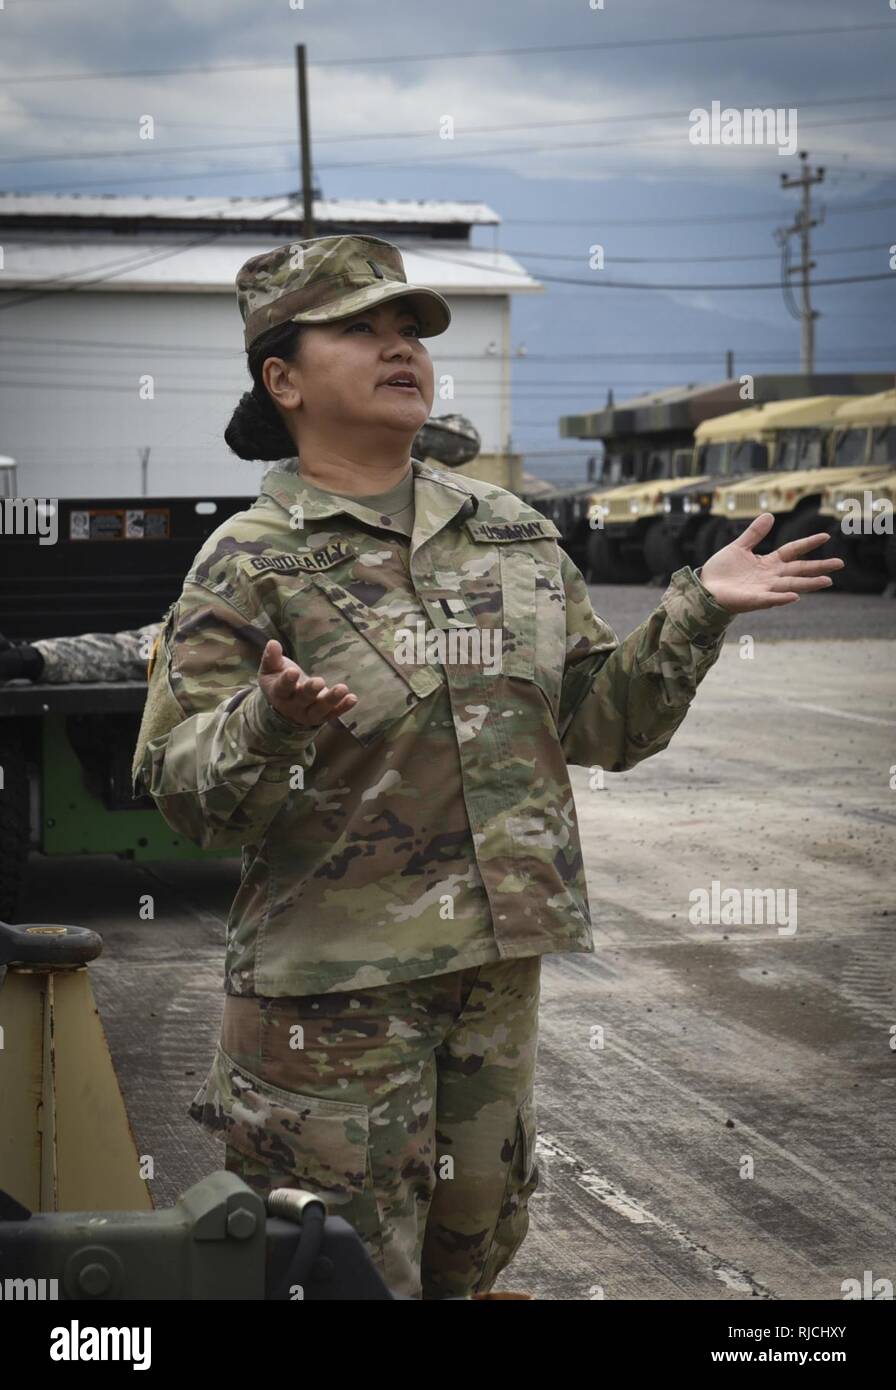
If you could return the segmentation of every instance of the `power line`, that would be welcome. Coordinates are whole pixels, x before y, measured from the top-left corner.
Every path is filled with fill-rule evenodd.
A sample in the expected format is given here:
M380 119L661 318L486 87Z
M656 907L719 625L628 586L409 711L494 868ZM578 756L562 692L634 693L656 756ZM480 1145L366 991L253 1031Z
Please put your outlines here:
M440 168L447 163L467 163L478 159L525 154L555 154L561 151L655 145L685 145L680 134L601 140L575 141L550 144L524 145L468 150L422 159L416 156L376 160L364 159L322 163L315 161L316 172L341 170L381 168ZM128 178L91 178L54 184L55 190L110 184L177 181L224 176L234 177L252 173L269 175L286 171L292 166L267 164L260 168L236 169L228 167L179 173L144 174ZM896 120L896 113L881 114L819 122L803 123L803 129L816 130L834 125L865 124L882 120ZM170 152L143 152L158 158Z
M502 219L502 225L541 225L582 227L594 230L596 226L661 226L760 221L768 221L781 216L781 208L738 214L723 213L684 217L658 216L660 217L609 219L602 216L585 219L560 219L549 216L541 218L520 218L506 217ZM832 207L827 208L827 215L842 215L856 211L869 211L884 210L896 206L896 199L882 199L848 204L842 208ZM881 174L881 178L893 176L888 174Z
M211 386L202 381L178 386L161 385L156 380L154 401L157 405L170 395L189 395L194 397L199 393L209 396L225 396L236 405L240 392L240 386L229 389ZM61 378L53 377L53 390L68 390L108 392L131 395L136 401L138 394L138 383L118 385L108 380ZM585 383L579 390L602 390L619 385L633 385L662 389L678 384L649 382L640 377L629 380L596 381ZM483 403L511 398L499 388L491 392L467 388L457 391L458 402L473 401ZM20 380L0 378L0 389L7 388L46 390L46 383L32 379ZM525 391L524 400L545 400L562 401L563 397L544 391Z
M455 354L436 353L438 361L520 366L562 363L611 362L693 365L708 362L716 363L724 354L724 347L712 347L697 351L633 353L613 350L606 352L542 354L528 352L524 355L479 353ZM17 334L14 342L0 343L0 352L18 352L21 344L34 345L41 350L54 347L121 351L126 350L194 358L198 354L208 357L229 358L242 364L245 357L242 349L213 348L202 342L152 343L116 339L93 339ZM820 360L839 361L846 352L852 361L869 360L896 356L896 343L845 348L839 353L821 354ZM736 358L780 362L789 362L794 354L760 346L735 345L732 350Z
M182 155L230 150L294 147L294 137L285 137L272 141L230 142L182 147L169 150L156 150L144 148L150 141L141 141L139 147L130 146L122 149L72 152L67 150L0 157L1 164L33 163L39 161L63 162L74 160L113 158L158 157L168 154ZM672 111L643 112L584 117L564 120L455 128L456 136L536 130L585 125L682 118L685 110L681 107ZM315 144L332 143L355 143L359 141L434 138L439 134L434 126L415 131L367 132L352 134L315 135ZM801 101L791 98L786 104L802 109L856 104L893 103L896 99L892 93L872 96L853 96L822 101ZM163 119L159 123L163 128L169 124ZM134 119L131 115L127 120L132 124Z
M858 33L893 28L889 22L874 22L862 25L835 26L726 33L677 35L583 43L523 46L511 48L484 49L392 55L364 55L316 60L311 67L378 65L407 62L430 62L510 56L538 55L561 52L614 51L629 49L791 38L799 38L805 41L824 36L839 35L851 37ZM192 64L175 67L134 70L111 70L71 73L42 73L3 78L7 83L56 82L124 78L282 70L293 67L289 61L259 61L233 64Z
M674 291L715 291L780 289L780 280L768 282L712 283L707 284L615 281L603 278L580 279L539 272L539 279L549 283L565 284L594 289L624 289ZM830 285L884 280L896 283L892 270L871 275L840 277L814 281L816 285ZM468 267L494 270L495 266L474 262L467 258L459 259L425 248L416 247L414 253L424 258L450 262ZM527 271L514 271L502 269L502 273L511 276L529 276Z
M20 291L19 298L0 304L0 311L21 306L51 293L89 288L136 269L173 257L186 251L212 242L227 234L225 228L208 236L194 239L159 252L149 253L120 265L110 273L76 281L69 278L80 272L67 272L35 292ZM603 278L587 280L539 272L539 278L545 282L597 289L625 289L667 291L719 291L780 289L780 282L758 282L705 284L615 281ZM416 247L414 252L424 258L474 268L493 270L493 265L464 258L453 257L427 248ZM890 271L877 274L831 278L815 282L820 286L894 279ZM508 276L529 276L527 271L514 271L507 269L502 272ZM262 220L267 222L278 209L271 208ZM291 199L280 211L294 205Z
M691 256L662 255L649 257L620 256L604 248L605 261L622 264L665 264L678 263L737 262L757 260L768 260L779 261L779 256L776 252ZM499 248L503 254L517 257L542 260L582 262L585 258L582 253L575 254L547 252L505 247ZM888 251L890 242L881 242L856 246L829 248L812 252L814 256L825 256L872 251Z
M751 252L710 255L681 256L664 254L649 256L629 256L619 255L604 248L605 261L617 264L680 264L735 263L769 260L779 262L781 256L774 252ZM498 252L503 255L529 259L581 263L588 258L582 253L562 253L502 246L497 248L470 248L488 254ZM813 250L813 256L828 256L869 252L889 252L890 242L887 238L878 242ZM58 232L33 232L29 230L26 237L29 245L58 245Z
M487 157L545 153L552 154L566 150L610 148L621 148L646 145L686 145L681 134L673 134L620 138L622 139L575 141L534 145L520 145L463 151L452 154L443 154L428 160L422 160L417 157L319 163L315 164L319 171L340 170L360 168L425 167L439 167L446 162L462 162ZM891 112L874 116L846 117L831 121L802 123L801 129L821 129L831 125L864 124L876 121L896 119ZM683 120L686 114L680 111L679 116Z
M595 124L604 124L680 117L685 103L674 110L649 112L637 111L595 115L540 122L526 122L495 125L454 127L461 135L499 133ZM370 140L432 138L435 128L430 125L416 130L337 132L315 134L315 143L351 143ZM858 104L891 103L896 99L892 93L868 95L853 95L819 101L790 97L786 98L786 105L803 109L817 107L826 108ZM189 122L173 121L164 116L158 123L165 128L194 128L220 130L234 129L244 132L266 132L279 134L283 143L293 143L294 136L284 134L282 126L227 125L216 122ZM102 117L76 112L35 112L31 110L17 114L27 115L28 119L77 120L82 124L132 124L134 119L132 111L123 117ZM766 107L782 105L780 101L767 100L761 103L745 102L744 106L760 105ZM241 148L226 144L225 148ZM214 145L200 148L219 148Z

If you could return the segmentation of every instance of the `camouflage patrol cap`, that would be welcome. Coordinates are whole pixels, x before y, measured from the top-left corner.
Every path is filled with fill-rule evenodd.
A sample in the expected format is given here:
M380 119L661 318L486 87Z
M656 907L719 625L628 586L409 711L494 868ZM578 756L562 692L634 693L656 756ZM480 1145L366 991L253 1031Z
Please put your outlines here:
M452 319L448 303L438 292L426 287L408 285L400 250L388 241L369 236L333 235L292 242L251 258L241 267L236 278L237 297L245 328L244 338L246 350L265 329L284 323L321 324L343 319L378 304L407 295L419 316L422 337L434 336L445 331Z

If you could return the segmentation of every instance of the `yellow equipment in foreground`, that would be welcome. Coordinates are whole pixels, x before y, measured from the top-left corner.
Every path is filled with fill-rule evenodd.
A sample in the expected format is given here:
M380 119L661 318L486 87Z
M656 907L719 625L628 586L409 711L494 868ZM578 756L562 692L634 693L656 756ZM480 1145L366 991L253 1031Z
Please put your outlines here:
M0 925L0 1188L33 1212L153 1210L149 1187L140 1172L140 1160L89 980L87 962L100 954L103 940L89 929L56 925Z

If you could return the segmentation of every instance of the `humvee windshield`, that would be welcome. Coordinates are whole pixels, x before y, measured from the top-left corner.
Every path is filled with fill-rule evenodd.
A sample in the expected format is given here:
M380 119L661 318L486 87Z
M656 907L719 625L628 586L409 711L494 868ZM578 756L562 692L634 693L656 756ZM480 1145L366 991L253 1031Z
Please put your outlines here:
M726 443L714 443L701 446L698 452L698 469L700 473L715 476L721 475L727 451Z
M686 478L695 476L694 456L692 450L675 450L672 456L672 470L671 477L676 478Z
M736 474L758 472L768 470L768 450L766 444L751 440L743 440L733 443L727 459L727 466L723 471L727 474Z
M820 429L811 428L784 430L779 434L777 456L777 469L790 471L822 468L825 462L825 432Z
M635 479L636 472L635 461L631 455L615 452L604 458L604 464L601 481L607 484L616 485Z
M870 463L875 464L896 464L896 426L889 425L873 430Z
M848 430L839 435L835 443L834 465L838 467L847 467L858 466L864 464L867 436L867 428L857 428Z

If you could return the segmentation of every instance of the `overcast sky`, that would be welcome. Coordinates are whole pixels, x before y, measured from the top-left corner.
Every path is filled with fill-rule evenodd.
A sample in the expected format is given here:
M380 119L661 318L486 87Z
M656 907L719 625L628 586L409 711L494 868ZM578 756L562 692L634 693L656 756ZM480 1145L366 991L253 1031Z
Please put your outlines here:
M558 446L557 416L601 407L611 386L617 399L654 387L722 378L726 348L734 351L737 372L799 370L799 326L783 303L775 228L793 221L798 194L780 189L780 175L797 173L799 160L770 146L693 144L689 114L694 108L762 106L797 111L798 143L827 174L813 194L826 217L814 234L818 279L879 275L885 279L818 287L817 370L894 370L896 347L889 248L896 240L896 13L886 0L677 0L520 0L392 3L351 0L228 0L7 0L0 16L0 70L8 80L0 84L0 186L8 190L233 196L285 193L297 187L294 44L307 43L315 178L325 196L483 200L502 217L501 229L476 232L475 244L503 246L545 283L545 293L513 300L512 339L529 354L514 370L514 446L530 452ZM243 63L272 64L261 69L120 77L114 73ZM137 118L148 113L157 123L153 157L133 139ZM588 268L589 247L604 246L604 271ZM683 287L656 289L610 288L611 280ZM445 115L456 124L453 142L437 137ZM767 284L774 287L721 290L702 286Z

